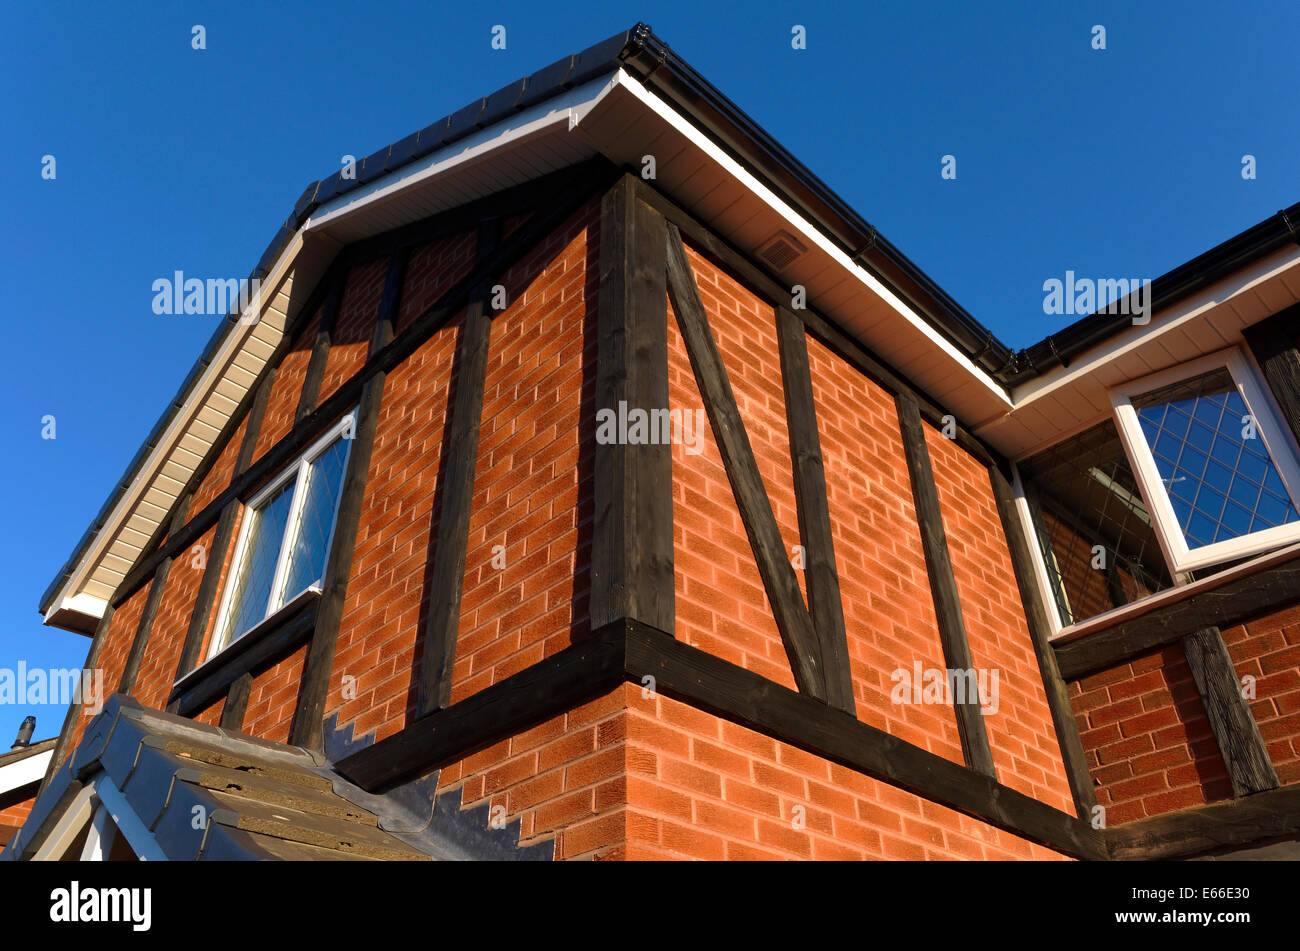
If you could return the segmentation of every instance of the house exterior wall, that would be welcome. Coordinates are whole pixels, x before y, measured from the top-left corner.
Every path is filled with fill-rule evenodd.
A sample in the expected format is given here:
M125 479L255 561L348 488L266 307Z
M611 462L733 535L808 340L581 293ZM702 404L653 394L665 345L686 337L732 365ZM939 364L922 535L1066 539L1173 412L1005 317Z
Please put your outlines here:
M559 858L1047 858L1059 853L682 702L625 685L440 768L439 791L461 788L464 807L489 802L522 821L521 844L554 838ZM588 637L601 199L596 195L500 278L508 304L492 323L451 695L456 704ZM894 672L945 667L893 396L811 336L808 344L831 521L845 610L856 719L954 763L964 762L952 705L893 702ZM356 743L382 742L413 723L451 403L456 394L461 313L387 373L324 709L328 723ZM998 712L985 717L1000 782L1073 817L1074 811L987 471L962 448L932 430L927 434L975 665L999 670ZM681 443L672 445L677 639L790 689L795 682L713 434L705 421L698 453ZM787 550L801 542L774 309L728 270L691 248L690 262ZM203 573L187 551L173 560L133 694L147 706L166 706ZM390 263L382 257L349 270L321 386L322 401L363 366ZM395 324L397 334L473 267L475 236L471 230L412 249ZM289 741L309 647L302 643L253 675L242 731L274 741ZM252 457L258 460L291 431L323 310L318 308L293 340L274 378ZM150 589L147 583L117 608L100 657L109 690L119 679ZM703 405L672 309L668 314L670 406L692 410ZM196 491L191 516L220 495L233 479L243 424ZM197 543L223 566L214 617L238 532L238 522L224 551L211 551L215 529ZM195 715L206 723L219 723L226 703L220 699Z

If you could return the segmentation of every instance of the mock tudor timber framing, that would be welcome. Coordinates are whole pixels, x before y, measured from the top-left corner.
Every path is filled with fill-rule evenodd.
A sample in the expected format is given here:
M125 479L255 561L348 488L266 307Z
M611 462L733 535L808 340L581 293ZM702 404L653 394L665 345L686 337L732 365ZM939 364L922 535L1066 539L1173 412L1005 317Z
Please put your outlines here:
M824 701L827 697L824 657L777 524L723 363L715 342L678 229L670 223L667 229L668 294L724 466L799 691Z
M907 465L941 646L948 671L960 740L967 765L981 774L997 778L978 691L974 697L964 688L959 699L956 681L966 672L974 669L957 586L949 551L939 497L918 404L909 394L899 393L895 399L902 443Z
M447 706L450 696L465 572L491 332L492 313L488 306L487 275L478 271L458 337L452 374L455 383L444 465L440 467L441 500L430 580L429 604L419 669L417 718ZM500 240L500 218L494 217L481 220L477 233L476 261L486 261Z
M1183 639L1182 646L1230 779L1235 796L1241 797L1279 787L1279 781L1258 726L1245 699L1228 651L1218 628L1211 626L1197 630Z
M827 492L804 324L786 307L777 307L776 316L795 495L801 542L805 553L805 581L808 605L823 661L827 703L836 708L856 716L845 620L835 558Z
M163 562L174 557L215 523L219 523L213 551L224 553L243 500L367 393L372 381L398 365L466 306L472 293L506 271L614 176L612 167L602 160L577 165L508 191L516 212L522 205L533 214L490 254L480 254L472 274L455 284L398 335L393 335L394 319L400 304L400 276L394 276L412 245L462 232L502 208L502 192L401 229L402 242L388 237L343 250L284 335L261 378L236 411L186 487L189 493L201 482L246 415L248 420L231 484L212 502L139 559L110 600L110 609L120 606ZM378 320L367 362L321 405L315 405L317 393L302 392L293 428L254 463L251 458L278 364L318 306L332 307L329 298L348 268L361 260L387 253L393 260L380 308L387 321ZM226 692L230 710L223 708L223 726L242 722L249 676L255 671L282 658L305 639L300 619L266 628L266 649L223 656L214 669L203 673L209 686L198 692L189 689L184 677L195 668L215 597L222 558L209 558L167 709L191 715ZM347 579L344 574L332 598L339 598L338 609L327 603L313 607L314 626L305 636L315 661L306 665L291 740L320 745L321 718L311 711L323 705L337 634L338 616ZM349 473L360 469L362 485L341 491L339 525L343 525L346 496L354 495L359 506L367 466L349 464ZM337 531L328 565L334 565L343 533ZM316 637L322 614L334 633ZM109 624L101 623L97 636L101 646ZM250 668L246 657L253 657L258 664Z
M640 200L635 178L625 174L602 198L600 231L595 404L599 410L617 411L620 404L648 411L668 408L667 282L663 254L667 234L663 217ZM621 618L631 618L669 632L675 629L675 600L671 445L658 439L640 444L595 442L590 613L592 630Z
M591 637L457 704L435 709L400 732L338 762L341 771L373 786L467 754L499 738L500 731L538 722L558 709L652 672L664 693L1073 856L1104 858L1101 837L1085 823L963 767L861 723L832 697L831 683L853 710L844 637L810 383L805 341L794 329L813 334L890 392L911 395L925 419L938 423L945 414L833 325L812 311L781 311L783 368L801 537L815 570L808 595L821 622L805 606L777 530L767 566L776 577L788 572L792 598L770 597L796 626L805 682L799 694L672 638L671 613L667 630L626 614L593 626ZM645 245L648 233L663 234L666 283L657 286L653 271L627 274L639 254L624 251L623 289L605 282L602 246L602 294L625 293L625 313L605 314L606 353L622 351L645 376L621 381L630 397L654 407L659 385L666 392L666 342L656 338L652 288L663 285L683 332L715 434L735 417L726 452L729 479L753 457L676 228L681 222L710 257L721 257L769 299L778 284L641 181L627 176L606 196L635 234L622 240ZM533 216L400 334L388 341L378 324L367 363L321 405L300 397L298 418L290 432L250 466L245 459L229 487L133 568L109 607L119 605L161 563L200 536L230 506L235 507L365 392L377 392L380 379L469 303L488 276L502 272L568 216L592 190L574 189ZM172 701L195 713L224 693L223 726L241 727L252 670L303 639L301 617L239 663L203 672L203 682L178 682ZM324 596L306 638L317 661L306 665L291 742L319 748L324 690L332 664L338 618L321 625ZM635 557L639 545L658 551L659 580L649 584L646 604L671 607L671 528L666 542L641 529L619 536L597 525L592 545L623 545ZM598 472L596 491L608 492L616 507L646 504L646 513L663 510L663 501L647 502ZM363 254L356 245L343 251L314 294L328 302L344 269ZM340 604L345 577L339 531L328 563L336 583L325 587ZM997 457L959 425L956 441L987 465L999 465ZM775 525L761 479L755 478L750 502ZM366 243L366 253L403 251L388 235ZM598 359L598 372L617 380L616 361ZM449 228L443 218L468 219L462 208L434 219L437 229ZM272 366L258 388L264 409ZM407 235L428 235L435 224L421 223ZM304 307L287 341L313 313ZM395 314L398 300L385 291L385 310ZM611 593L607 612L630 600ZM602 242L620 240L604 231L609 218L602 213ZM343 490L359 502L363 486ZM663 353L663 359L640 360L640 353ZM642 573L628 572L636 584L646 583ZM599 601L593 576L593 619Z

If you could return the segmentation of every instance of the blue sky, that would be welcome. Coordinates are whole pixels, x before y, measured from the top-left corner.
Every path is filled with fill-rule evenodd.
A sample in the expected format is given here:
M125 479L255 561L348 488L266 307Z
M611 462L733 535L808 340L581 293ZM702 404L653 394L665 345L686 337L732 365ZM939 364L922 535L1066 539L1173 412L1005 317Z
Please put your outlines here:
M142 4L126 13L91 3L9 5L0 34L2 211L6 240L0 263L8 343L3 376L4 505L0 535L0 668L81 666L89 640L40 625L36 604L213 332L216 317L154 315L152 282L177 270L204 276L245 277L307 183L333 172L346 152L360 157L511 81L643 20L1007 344L1026 347L1074 318L1044 316L1042 283L1071 269L1081 276L1154 277L1300 199L1300 127L1295 123L1300 4L1278 3L1005 3L988 12L951 4L762 2L720 5L661 3ZM58 731L62 707L0 706L0 752L28 712L38 715L38 738ZM943 155L956 157L956 180L940 178ZM807 49L791 49L791 28L806 27ZM190 48L195 23L206 27L206 50ZM491 29L506 26L506 50L491 49ZM1256 156L1257 178L1242 179L1242 156ZM56 157L56 179L40 177L44 155ZM1092 26L1106 29L1106 50L1092 49ZM41 439L46 415L55 416L56 439Z

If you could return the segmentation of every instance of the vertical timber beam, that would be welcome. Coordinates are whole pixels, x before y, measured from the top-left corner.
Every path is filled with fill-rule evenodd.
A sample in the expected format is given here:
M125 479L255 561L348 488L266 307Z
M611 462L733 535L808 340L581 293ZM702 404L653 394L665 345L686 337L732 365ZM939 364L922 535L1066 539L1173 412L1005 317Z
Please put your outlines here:
M816 417L805 325L790 309L778 305L776 315L793 474L801 539L805 552L805 577L809 608L820 647L829 704L856 717L845 621L835 558L825 475Z
M996 772L978 695L971 697L968 689L956 690L964 672L974 670L957 587L950 557L934 475L918 404L910 395L900 393L895 399L905 453L941 643L952 686L958 728L967 766L996 780ZM974 679L966 676L965 683L971 683Z
M322 312L294 418L295 425L315 410L328 360L328 355L344 289L346 272L337 262L333 273L328 277L329 289L322 307Z
M241 733L250 697L253 678L251 673L244 673L233 682L228 691L222 710L219 727Z
M132 693L152 632L153 626L174 558L163 558L157 566L123 671L117 690L128 695ZM168 534L172 534L184 524L192 496L188 493L179 500L169 522Z
M367 380L361 394L347 467L340 494L333 537L328 555L315 624L304 663L299 693L289 739L290 744L320 751L323 738L323 712L332 671L360 519L381 406L386 373L380 370Z
M1279 780L1258 726L1244 697L1231 659L1218 627L1209 626L1183 637L1182 645L1228 773L1235 796L1241 797L1279 787Z
M490 218L480 221L476 251L476 279L469 298L455 356L455 392L444 464L446 468L430 583L431 589L422 651L416 716L425 716L449 705L466 557L492 320L488 307L489 277L482 265L493 254L500 234L500 219Z
M664 264L666 230L663 216L638 200L637 180L626 174L603 197L601 207L595 403L599 433L601 417L619 419L634 409L646 414L652 428L670 426L669 407L666 274ZM669 438L653 438L636 444L597 438L594 453L594 517L591 563L590 627L593 631L616 620L630 618L671 634L675 628L672 486L672 446Z
M1052 628L1038 591L1033 557L1016 512L1013 487L1001 470L995 466L989 468L990 480L1040 673L1063 763L1078 817L1090 821L1096 802L1095 790L1069 697L1068 688L1061 675L1054 650L1049 644Z
M1268 384L1296 441L1300 444L1300 352L1297 348L1297 329L1300 325L1300 305L1296 305L1243 330L1243 335L1262 371Z
M799 691L826 702L826 690L819 644L779 530L719 352L718 352L678 228L670 222L667 226L667 263L669 296L724 465Z
M238 500L232 499L222 510L214 533L212 547L209 552L175 675L177 680L196 666L202 649L228 548L240 508ZM247 423L236 461L232 479L243 473L250 465L278 367L271 365L260 381L248 414ZM168 712L175 712L176 702L168 704Z

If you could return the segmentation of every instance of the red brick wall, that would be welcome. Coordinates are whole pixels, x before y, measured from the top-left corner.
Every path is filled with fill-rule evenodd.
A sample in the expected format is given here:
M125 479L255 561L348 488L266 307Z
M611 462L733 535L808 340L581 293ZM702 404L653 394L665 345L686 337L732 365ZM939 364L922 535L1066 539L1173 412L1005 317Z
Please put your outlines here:
M31 798L20 801L0 810L0 827L8 827L12 829L20 829L30 813L31 807L35 800L35 790L33 790Z
M743 860L822 859L1060 859L1058 853L678 701L629 687L627 730L628 843L623 857L631 859L682 858Z
M940 502L946 536L974 667L978 671L997 671L997 712L985 711L984 719L999 780L1008 786L1073 815L1074 806L1043 683L987 469L962 448L928 424L923 424Z
M377 320L389 263L387 258L351 268L347 276L332 337L318 398L318 405L332 395L343 382L355 374L364 364Z
M501 807L506 823L521 820L520 845L527 845L549 840L556 841L556 859L615 858L626 840L629 817L626 795L628 694L640 690L624 684L607 694L445 767L439 775L438 793L461 787L463 808L488 803L493 810Z
M711 428L705 419L699 433L700 453L692 454L681 444L673 444L673 479L676 636L681 640L793 689L795 681ZM787 551L799 544L799 538L773 309L689 247L688 257L751 444ZM703 405L671 304L668 312L669 406L690 414ZM802 589L802 572L796 572Z
M586 635L588 627L592 454L594 443L594 367L599 200L591 200L510 271L503 281L509 306L492 324L452 693L454 702L544 659ZM492 566L495 546L504 546L505 569Z
M1176 644L1115 668L1102 671L1070 684L1071 700L1099 802L1106 810L1106 823L1110 826L1230 797L1232 787L1181 646Z
M669 698L643 692L641 686L625 684L608 694L442 769L438 793L461 787L463 806L501 807L506 822L521 821L521 845L555 839L557 858L622 860L685 859L775 860L786 859L1060 859L1055 852ZM796 806L802 810L803 828L796 828Z
M400 333L417 317L429 308L447 291L468 274L474 263L476 247L476 232L472 230L462 234L435 241L414 250L408 258L395 332Z
M291 430L319 325L319 311L300 332L281 362L275 376L251 460L255 462Z
M1240 678L1248 676L1255 677L1255 699L1249 703L1281 783L1300 783L1300 606L1295 606L1221 632Z
M203 573L192 547L173 560L132 694L145 706L164 709L174 683L181 653ZM198 539L204 553L210 553L216 530L215 526Z
M378 729L379 739L401 728L413 703L414 649L427 609L425 593L432 556L431 538L436 537L435 502L448 406L448 384L461 318L434 335L386 377L383 394L326 709L337 712L339 727L352 723L358 735Z
M858 719L955 762L964 762L954 711L948 706L892 703L893 671L911 670L917 660L928 670L945 667L893 398L817 340L807 338L816 413L827 484L828 507L843 603Z
M587 264L599 241L594 240L598 203L593 200L503 277L508 308L493 319L453 687L455 701L563 648L585 631L590 511L578 501L590 495L589 472L580 480L580 442L591 437L584 419L595 416L583 391L584 367L594 356L594 307L597 272ZM414 659L426 616L432 538L436 538L435 505L455 350L463 316L434 337L387 377L327 709L338 712L337 727L382 738L402 728L412 716L417 686ZM407 278L419 311L455 281L470 235L441 242L413 256ZM448 260L449 274L431 274L425 257ZM494 547L504 545L505 569L493 567Z
M151 582L143 586L114 611L96 668L102 672L102 682L104 698L116 691L147 599ZM93 717L84 712L73 724L71 738L66 747L67 751L75 750L87 725Z
M200 513L228 487L233 477L235 465L247 426L247 416L240 423L203 480L195 490L186 516L191 518Z

